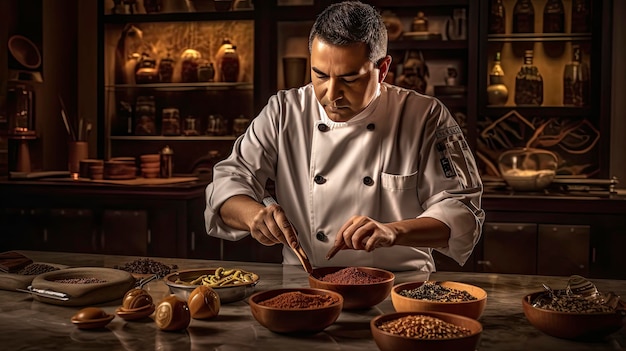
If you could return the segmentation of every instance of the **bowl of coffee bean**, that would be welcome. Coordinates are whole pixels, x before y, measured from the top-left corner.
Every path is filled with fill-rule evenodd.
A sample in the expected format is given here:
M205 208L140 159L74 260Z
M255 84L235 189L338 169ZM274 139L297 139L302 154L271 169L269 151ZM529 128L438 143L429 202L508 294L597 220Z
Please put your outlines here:
M432 312L397 312L380 315L370 320L370 327L375 343L381 351L413 350L428 351L453 350L458 351L476 351L483 328L481 323L474 319L459 315L447 313Z
M471 318L478 319L482 314L486 306L487 298L487 292L483 289L477 286L458 282L448 281L420 281L416 282L407 282L394 286L391 291L391 295L392 303L396 312L424 312L431 311L457 314Z

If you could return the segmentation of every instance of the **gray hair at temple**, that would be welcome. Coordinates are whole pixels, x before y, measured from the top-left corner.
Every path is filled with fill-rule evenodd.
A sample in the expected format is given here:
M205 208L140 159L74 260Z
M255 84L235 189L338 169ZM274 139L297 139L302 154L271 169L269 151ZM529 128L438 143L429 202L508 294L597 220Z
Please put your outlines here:
M387 55L387 30L385 25L379 12L374 9L371 5L364 4L358 1L346 1L328 6L323 12L319 14L311 30L309 37L309 52L311 51L313 39L316 37L320 40L331 45L342 46L348 46L357 43L365 43L369 51L369 60L376 64Z

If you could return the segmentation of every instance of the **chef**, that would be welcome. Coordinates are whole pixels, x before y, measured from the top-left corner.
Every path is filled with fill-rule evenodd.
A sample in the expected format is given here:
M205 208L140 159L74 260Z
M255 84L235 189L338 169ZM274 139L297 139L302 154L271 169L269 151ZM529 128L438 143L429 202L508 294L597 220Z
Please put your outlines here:
M291 248L301 246L313 266L370 266L396 271L407 270L430 272L435 271L432 250L437 250L464 265L480 237L484 216L481 206L482 185L473 156L460 128L446 107L435 98L384 83L392 59L387 53L387 32L380 16L373 7L354 1L332 4L320 14L311 30L309 41L312 83L299 88L281 91L272 97L244 134L236 140L231 155L215 166L213 182L206 189L205 221L208 235L235 241L249 234L265 246L283 243L283 264L301 264ZM271 198L265 189L268 180L275 181L275 196Z

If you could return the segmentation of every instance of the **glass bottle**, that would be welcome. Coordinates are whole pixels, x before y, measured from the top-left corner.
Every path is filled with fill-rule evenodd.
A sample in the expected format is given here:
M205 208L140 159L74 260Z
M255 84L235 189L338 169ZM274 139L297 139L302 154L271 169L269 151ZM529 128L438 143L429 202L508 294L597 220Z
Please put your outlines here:
M515 101L516 105L533 105L538 106L543 104L543 81L538 69L533 63L533 50L525 50L524 62L516 76L515 83Z
M585 106L589 104L590 80L590 74L588 65L582 61L582 56L580 46L573 46L572 61L565 65L563 77L563 104L571 106Z
M490 4L489 15L489 34L505 34L506 25L505 8L502 0L492 0Z
M489 84L487 88L487 92L488 102L489 105L503 105L507 103L508 97L508 89L504 82L504 72L501 66L501 56L500 52L497 52L495 57L493 66L489 75Z
M590 9L589 0L574 0L572 5L571 20L571 33L587 33L591 32L591 24Z
M563 3L561 0L548 0L544 7L543 18L543 33L565 33L565 11Z
M532 4L531 0L517 0L514 7L513 16L513 24L512 33L535 33L534 24L535 16L534 12L534 8Z

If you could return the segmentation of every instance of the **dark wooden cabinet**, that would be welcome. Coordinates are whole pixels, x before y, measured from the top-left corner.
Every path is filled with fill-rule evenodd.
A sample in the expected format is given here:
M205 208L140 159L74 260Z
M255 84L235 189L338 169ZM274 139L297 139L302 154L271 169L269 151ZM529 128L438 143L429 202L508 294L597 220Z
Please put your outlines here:
M537 224L519 223L488 222L484 224L482 245L483 255L482 259L480 263L481 271L489 272L524 274L535 274L537 265Z

